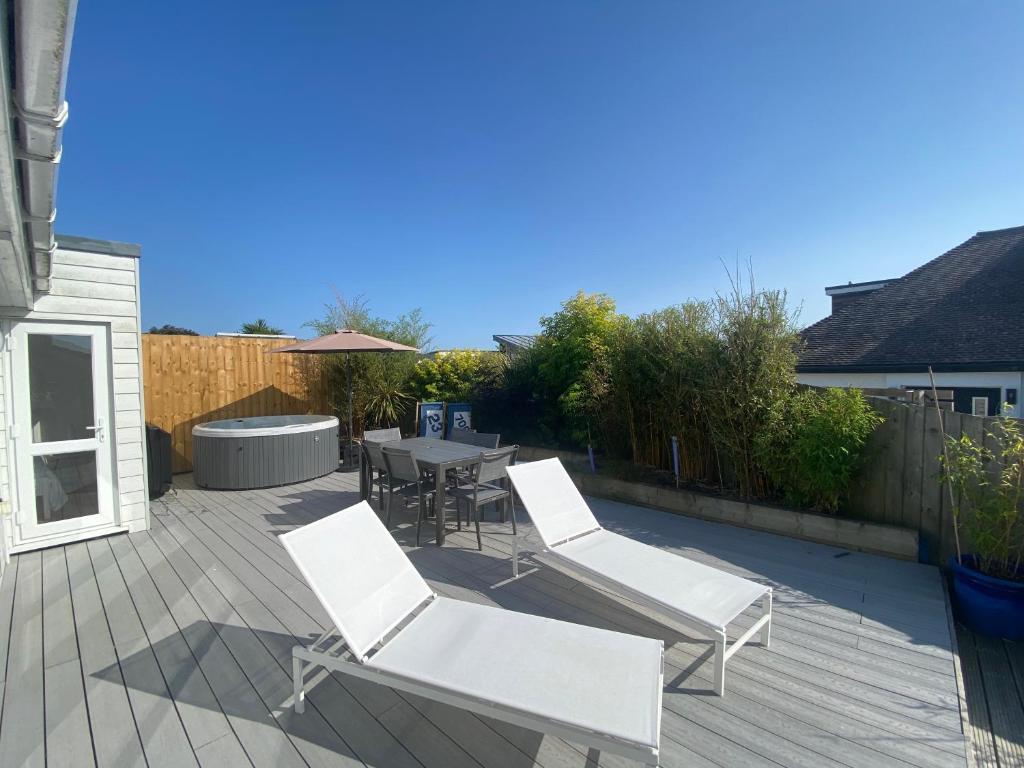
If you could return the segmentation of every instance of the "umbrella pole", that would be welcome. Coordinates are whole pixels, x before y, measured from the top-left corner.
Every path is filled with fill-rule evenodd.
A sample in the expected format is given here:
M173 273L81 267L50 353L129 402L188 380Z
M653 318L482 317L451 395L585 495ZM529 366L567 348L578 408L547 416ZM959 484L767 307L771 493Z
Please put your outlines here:
M351 463L353 440L353 395L351 365L351 353L346 353L347 368L348 390L348 448L346 458L346 466Z

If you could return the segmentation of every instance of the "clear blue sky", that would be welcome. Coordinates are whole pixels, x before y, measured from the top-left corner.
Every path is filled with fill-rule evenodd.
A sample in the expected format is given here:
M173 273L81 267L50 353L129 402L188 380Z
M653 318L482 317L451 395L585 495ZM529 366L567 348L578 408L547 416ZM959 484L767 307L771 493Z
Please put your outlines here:
M57 230L143 244L143 324L181 324L209 334L261 316L295 334L337 291L363 296L385 317L419 305L434 325L435 346L489 346L492 333L534 332L538 319L578 289L607 292L631 315L724 289L724 262L751 259L761 285L786 289L808 323L828 313L823 285L900 275L979 231L1024 224L1024 3L1014 2L594 2L191 2L158 3L81 0L67 86L71 107L60 179Z

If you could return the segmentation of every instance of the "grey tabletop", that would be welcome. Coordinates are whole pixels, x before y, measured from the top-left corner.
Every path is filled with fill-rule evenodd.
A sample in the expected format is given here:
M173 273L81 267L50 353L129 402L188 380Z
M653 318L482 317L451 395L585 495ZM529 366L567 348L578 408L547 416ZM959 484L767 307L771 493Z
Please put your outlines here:
M418 463L433 465L475 460L486 449L476 446L451 441L430 438L416 437L383 443L388 446L411 450Z

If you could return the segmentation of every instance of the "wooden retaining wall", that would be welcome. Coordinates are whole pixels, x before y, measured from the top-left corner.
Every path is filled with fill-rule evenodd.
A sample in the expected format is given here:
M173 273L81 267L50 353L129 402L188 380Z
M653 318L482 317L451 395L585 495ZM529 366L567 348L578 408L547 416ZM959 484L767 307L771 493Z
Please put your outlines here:
M192 445L191 430L197 424L220 419L254 416L330 413L326 389L314 356L294 354L272 354L270 350L293 342L287 339L185 336L145 334L141 338L146 421L168 431L172 437L172 470L177 473L191 471Z

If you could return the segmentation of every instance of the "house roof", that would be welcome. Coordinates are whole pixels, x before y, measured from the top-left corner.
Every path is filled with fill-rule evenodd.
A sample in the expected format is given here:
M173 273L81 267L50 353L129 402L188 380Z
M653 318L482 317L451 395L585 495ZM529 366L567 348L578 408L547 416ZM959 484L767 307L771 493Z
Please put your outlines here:
M803 372L856 371L924 371L930 366L937 370L1024 370L1024 226L979 233L955 248L881 288L854 299L802 332L805 346L800 355L798 369Z
M525 349L533 346L537 337L536 335L499 335L492 335L493 340L499 344L503 344L518 349Z

